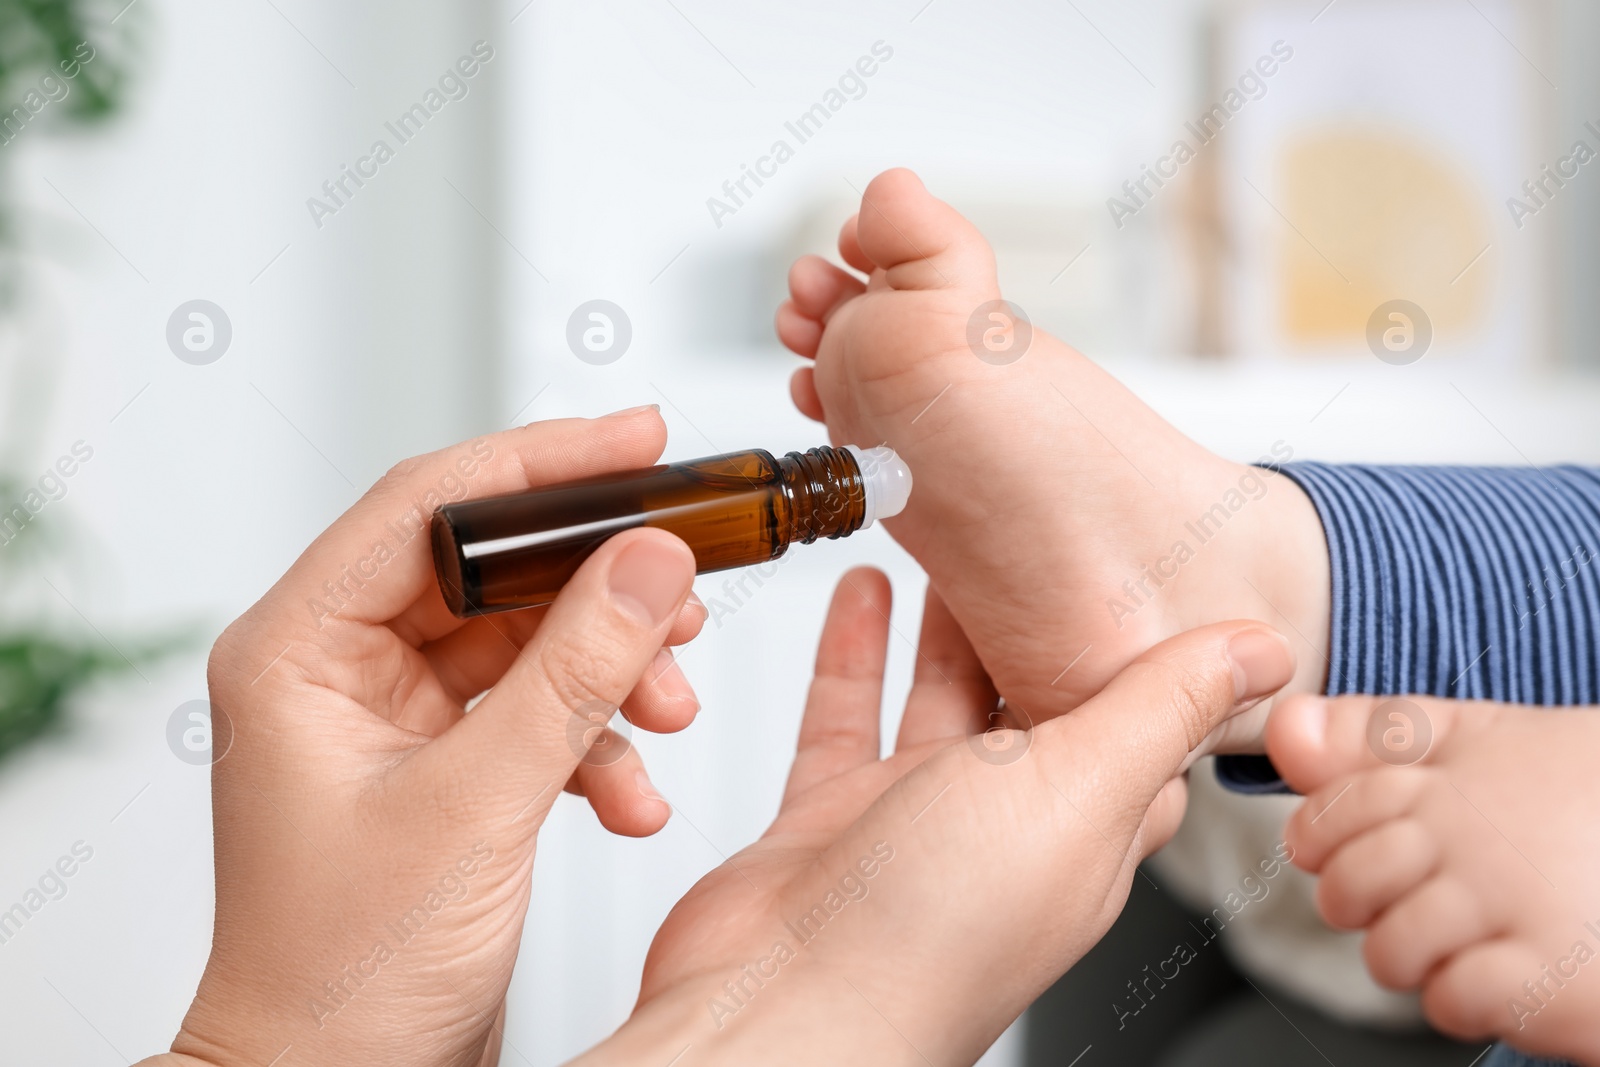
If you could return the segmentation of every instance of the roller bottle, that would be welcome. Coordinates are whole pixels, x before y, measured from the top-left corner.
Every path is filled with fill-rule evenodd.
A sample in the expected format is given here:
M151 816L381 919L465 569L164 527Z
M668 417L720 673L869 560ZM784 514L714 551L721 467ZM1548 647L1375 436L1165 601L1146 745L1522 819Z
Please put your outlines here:
M909 497L912 476L903 461L889 448L820 447L778 458L763 450L751 450L568 482L519 493L444 505L432 516L431 537L438 582L450 611L461 617L550 603L589 555L609 536L637 527L655 527L677 535L692 550L699 573L764 563L782 556L792 544L842 537L900 512Z

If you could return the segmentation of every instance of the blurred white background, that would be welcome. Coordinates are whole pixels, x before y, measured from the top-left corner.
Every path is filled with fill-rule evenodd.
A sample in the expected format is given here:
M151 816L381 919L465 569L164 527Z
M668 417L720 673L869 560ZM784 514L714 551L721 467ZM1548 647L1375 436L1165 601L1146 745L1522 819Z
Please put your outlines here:
M792 257L822 251L874 173L904 164L994 234L1007 295L1100 361L1205 445L1247 461L1286 441L1299 458L1515 463L1600 460L1594 356L1600 169L1587 168L1519 231L1503 201L1600 121L1595 16L1586 5L1495 3L1460 18L1459 4L1327 0L1218 6L1197 0L824 3L760 10L720 0L312 5L304 0L139 0L118 19L138 28L130 108L105 130L62 138L34 128L4 147L31 281L3 320L15 410L32 416L16 466L41 471L81 438L95 455L26 533L66 548L6 572L6 604L117 638L196 621L208 638L261 594L306 544L396 459L515 422L661 403L675 459L753 446L779 451L822 443L826 433L791 411L785 382L795 363L772 340L770 322ZM208 776L168 751L166 722L178 704L204 696L204 641L189 654L95 691L71 728L0 763L0 907L8 906L79 839L95 856L0 952L6 1062L112 1064L164 1049L186 1008L208 951L211 900ZM922 592L921 572L878 530L805 550L682 656L705 710L685 735L635 738L676 816L650 841L609 838L580 804L563 800L541 839L533 912L509 1002L507 1063L555 1064L589 1046L627 1015L651 932L695 879L758 835L777 807L823 612L836 575L858 561L885 566L897 588L886 734L906 690ZM1508 93L1492 174L1454 158L1485 241L1480 324L1441 330L1427 359L1393 367L1367 352L1359 323L1309 354L1275 342L1283 242L1336 242L1327 219L1225 214L1247 177L1270 206L1288 197L1257 122L1292 135L1330 99L1299 72L1362 71L1364 40L1389 6L1437 43L1406 76L1424 79L1487 60ZM1275 39L1291 37L1295 54L1221 142L1120 230L1106 206ZM453 101L320 228L306 204L480 39L495 50L464 100ZM706 204L807 110L880 40L893 57L720 226ZM572 309L596 297L617 302L632 320L632 346L608 367L578 361L563 338ZM180 362L164 340L173 308L196 297L220 304L233 324L231 348L206 367ZM1376 94L1340 120L1407 130ZM728 597L715 574L698 582L701 598ZM1015 1063L1015 1034L991 1058ZM1234 183L1208 202L1202 182Z

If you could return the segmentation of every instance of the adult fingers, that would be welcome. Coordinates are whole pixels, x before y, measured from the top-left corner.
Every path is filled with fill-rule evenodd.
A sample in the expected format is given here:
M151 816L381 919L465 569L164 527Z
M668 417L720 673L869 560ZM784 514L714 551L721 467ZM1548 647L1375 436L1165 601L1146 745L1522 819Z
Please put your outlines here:
M664 531L644 528L623 532L603 544L569 581L509 671L470 714L408 762L419 764L418 774L432 775L455 794L477 787L520 811L532 801L536 825L596 737L595 726L603 726L651 663L686 598L694 572L694 559L687 545Z
M930 585L926 594L913 683L899 731L896 752L930 741L963 737L984 729L998 705L998 694L971 643L935 589Z
M1158 792L1146 812L1135 839L1141 857L1147 857L1165 846L1177 832L1185 813L1188 796L1186 776L1181 775L1168 781Z
M671 807L653 786L638 750L622 735L608 728L600 728L600 734L575 769L567 787L568 792L585 797L603 827L620 836L641 837L652 835L665 826L671 814Z
M543 607L482 616L467 620L459 629L423 645L420 650L450 697L463 704L488 690L510 667L527 641L537 629L547 609ZM666 640L668 646L684 645L698 635L707 617L704 606L692 592L675 620ZM655 683L668 664L662 663L641 680L641 687Z
M655 733L672 733L685 729L692 723L701 706L692 686L679 665L671 649L663 648L656 655L635 687L621 705L622 714L633 726Z
M592 420L570 419L536 423L473 440L398 464L311 544L255 610L308 636L338 622L388 623L415 646L461 627L461 621L450 615L437 591L427 527L435 508L450 501L517 491L549 483L653 463L665 445L665 428L657 410L647 407Z
M1217 725L1280 689L1292 677L1295 661L1290 645L1280 634L1255 621L1220 623L1175 636L1150 650L1123 670L1099 693L1069 715L1037 726L1033 745L1052 781L1080 795L1074 803L1098 826L1117 825L1134 815L1128 830L1136 829L1157 793L1188 765L1194 752Z
M785 792L785 802L824 781L878 758L880 708L889 629L891 593L887 577L873 568L856 568L846 574L836 589L819 643L814 677L809 690L794 761Z

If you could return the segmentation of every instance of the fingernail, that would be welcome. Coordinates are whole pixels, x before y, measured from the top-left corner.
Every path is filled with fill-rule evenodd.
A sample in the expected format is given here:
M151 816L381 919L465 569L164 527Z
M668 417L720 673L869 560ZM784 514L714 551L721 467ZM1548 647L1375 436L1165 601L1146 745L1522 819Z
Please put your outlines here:
M666 803L664 798L654 787L645 770L639 768L635 775L636 788L640 795L648 799Z
M657 626L667 621L677 610L684 594L686 579L681 554L670 545L654 538L638 540L625 547L612 565L608 579L610 592L617 606L651 626Z
M699 612L702 617L702 622L708 617L709 613L703 601L691 590L687 598L686 602L690 607Z
M659 651L652 664L649 675L660 694L670 701L691 700L698 706L698 701L690 684L678 665L671 650L664 648Z
M627 417L641 413L648 410L659 413L660 409L659 404L653 404L641 405L619 410L608 414L603 418L614 418Z
M1235 682L1236 702L1240 703L1258 698L1275 691L1288 682L1294 671L1294 657L1286 640L1276 632L1252 628L1237 634L1228 643L1227 654L1231 662Z

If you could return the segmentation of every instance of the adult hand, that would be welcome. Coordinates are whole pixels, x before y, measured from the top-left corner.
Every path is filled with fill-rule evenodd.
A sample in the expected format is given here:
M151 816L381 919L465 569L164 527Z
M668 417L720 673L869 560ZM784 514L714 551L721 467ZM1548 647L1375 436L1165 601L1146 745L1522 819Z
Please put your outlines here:
M1296 664L1286 640L1258 622L1221 623L1172 638L1141 657L1077 710L1028 730L1004 729L994 690L971 646L935 593L928 594L914 682L893 756L880 760L878 726L890 596L886 578L871 570L846 575L831 609L780 815L760 840L705 877L668 916L646 960L638 1009L624 1028L580 1062L909 1064L972 1063L1020 1012L1103 935L1124 904L1138 862L1174 833L1186 800L1182 772L1210 731L1289 682Z
M659 530L632 530L608 540L582 567L549 609L461 620L449 615L435 583L426 524L437 503L653 463L664 445L665 428L654 410L640 409L597 420L563 420L516 429L400 464L315 541L264 598L227 629L213 651L209 668L216 760L212 771L218 907L211 958L167 1063L471 1065L495 1060L498 1023L528 903L536 832L568 779L585 794L605 825L624 833L651 833L665 822L669 809L649 786L635 750L614 761L580 762L616 704L637 727L660 731L687 726L697 703L663 647L693 637L704 618L704 608L687 602L695 564L686 545Z

